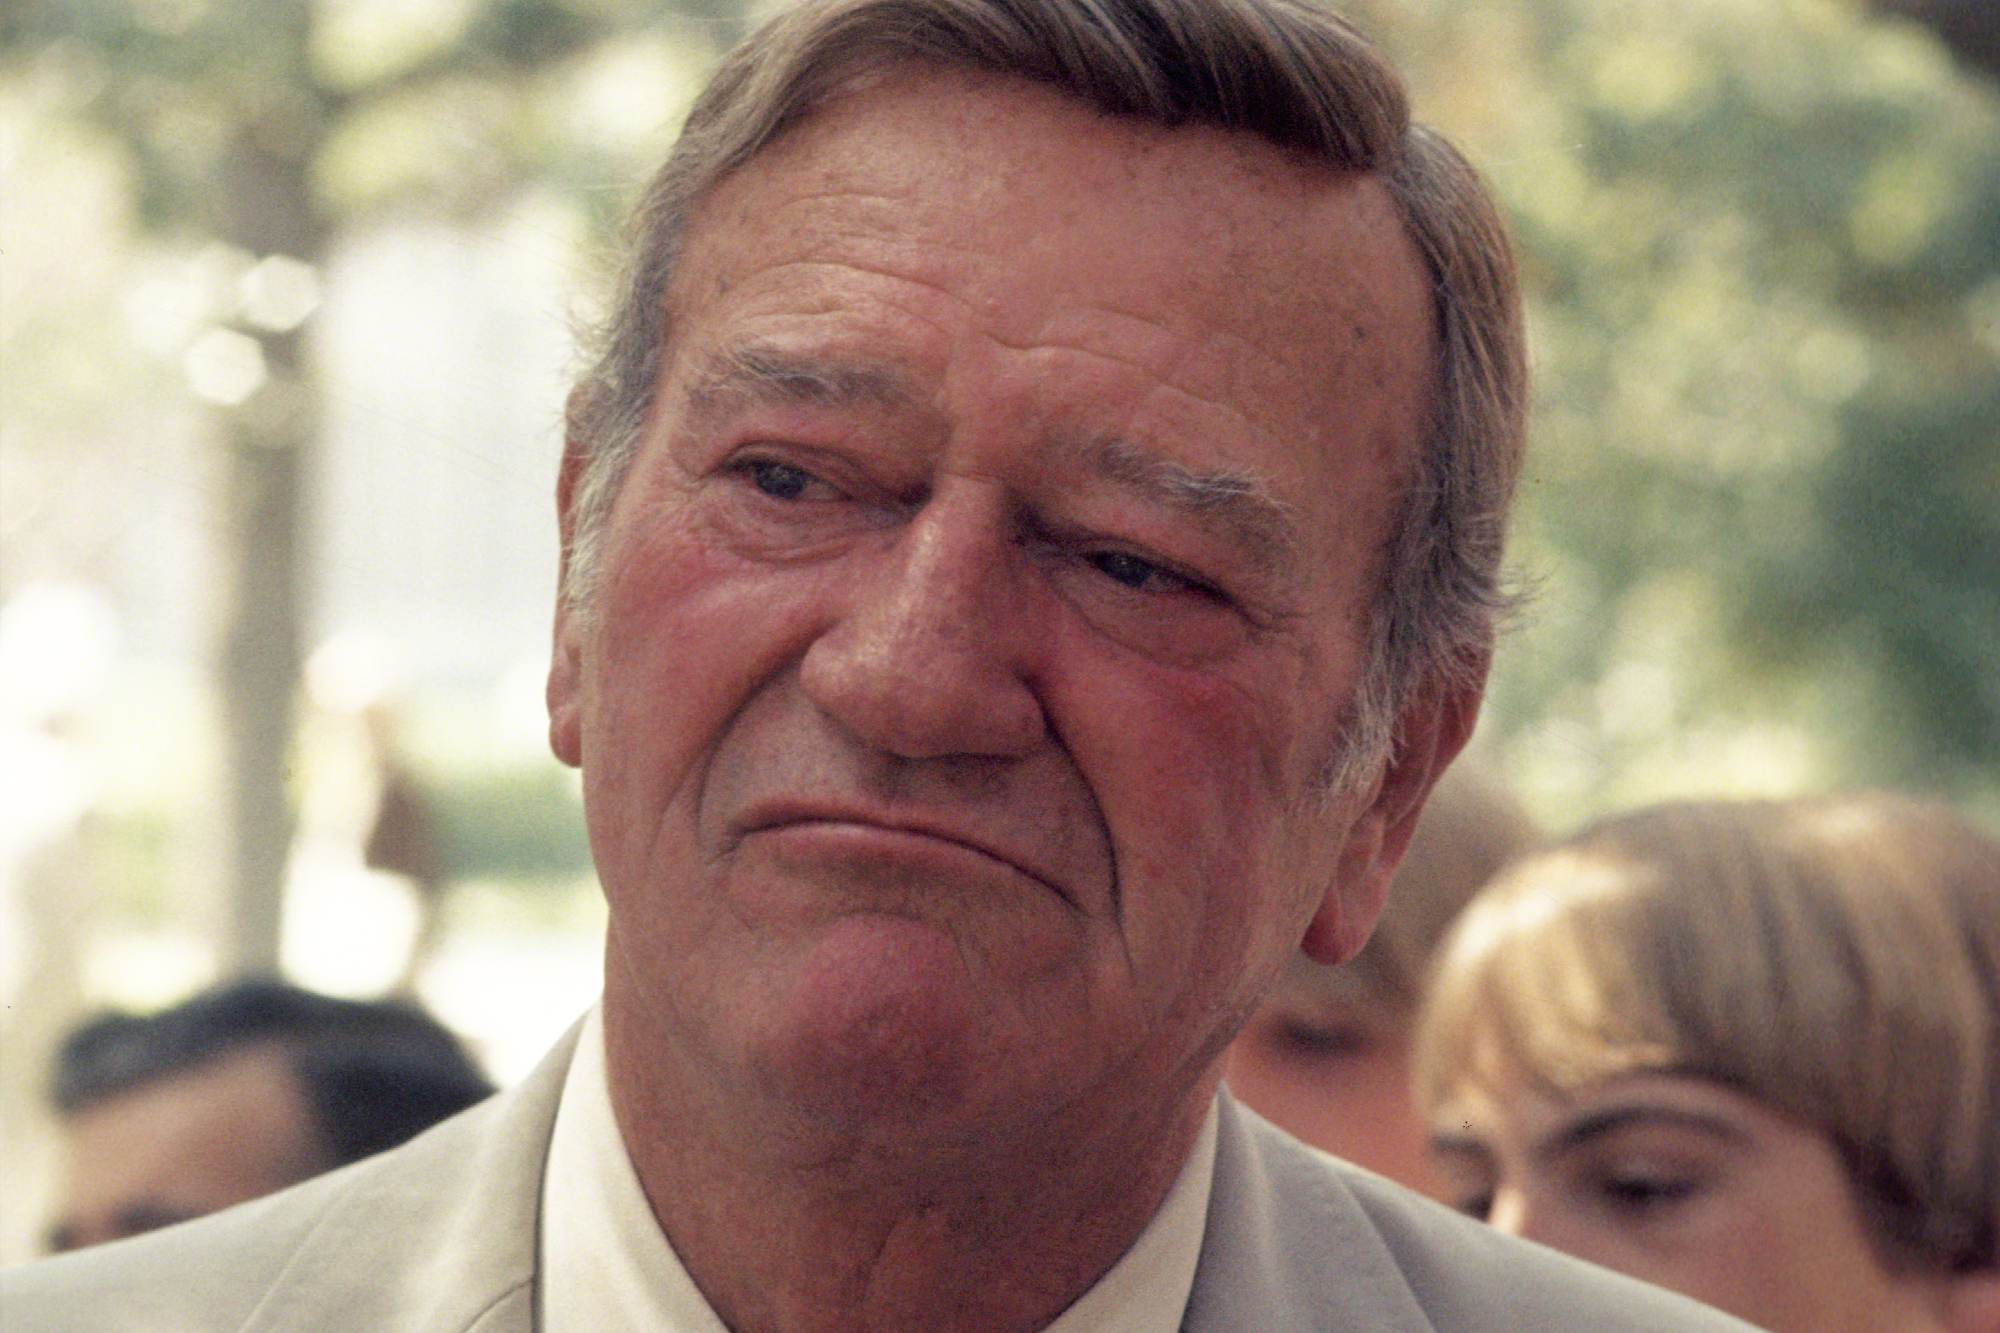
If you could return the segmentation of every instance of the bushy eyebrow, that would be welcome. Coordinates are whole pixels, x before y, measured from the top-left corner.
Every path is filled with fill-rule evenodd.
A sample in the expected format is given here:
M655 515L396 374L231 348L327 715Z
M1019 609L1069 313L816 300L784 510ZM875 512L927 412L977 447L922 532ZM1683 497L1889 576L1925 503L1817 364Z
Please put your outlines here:
M1296 554L1302 542L1293 508L1272 494L1264 477L1241 469L1194 470L1125 438L1102 438L1085 442L1079 451L1086 466L1096 474L1151 501L1186 514L1209 527L1218 529L1262 568L1273 568Z
M786 403L807 406L836 407L861 405L896 406L908 403L913 398L904 375L890 368L861 363L829 361L798 356L766 343L747 342L710 354L694 371L687 394L688 411L700 417L715 417L736 403Z
M1428 1146L1433 1153L1444 1155L1476 1157L1483 1160L1490 1159L1491 1151L1484 1142L1471 1134L1454 1130L1439 1129L1432 1132Z

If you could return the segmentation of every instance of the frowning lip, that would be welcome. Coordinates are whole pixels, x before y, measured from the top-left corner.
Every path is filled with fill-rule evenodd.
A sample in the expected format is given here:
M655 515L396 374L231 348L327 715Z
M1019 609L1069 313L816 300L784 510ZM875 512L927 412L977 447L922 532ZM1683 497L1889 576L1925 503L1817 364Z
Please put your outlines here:
M915 808L890 808L840 802L783 800L758 803L733 823L737 843L756 834L792 828L824 827L830 829L843 826L935 840L955 846L997 862L1038 883L1067 902L1073 899L1056 877L1021 852L947 812Z

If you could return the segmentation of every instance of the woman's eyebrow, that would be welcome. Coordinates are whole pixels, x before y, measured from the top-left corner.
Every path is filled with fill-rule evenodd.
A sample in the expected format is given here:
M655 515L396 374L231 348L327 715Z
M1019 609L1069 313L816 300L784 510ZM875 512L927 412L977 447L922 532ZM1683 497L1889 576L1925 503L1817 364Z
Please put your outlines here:
M1659 1126L1690 1130L1718 1140L1734 1143L1747 1143L1751 1137L1744 1129L1724 1116L1685 1108L1652 1104L1632 1104L1609 1107L1588 1113L1562 1126L1542 1139L1535 1150L1543 1158L1559 1157L1626 1128Z

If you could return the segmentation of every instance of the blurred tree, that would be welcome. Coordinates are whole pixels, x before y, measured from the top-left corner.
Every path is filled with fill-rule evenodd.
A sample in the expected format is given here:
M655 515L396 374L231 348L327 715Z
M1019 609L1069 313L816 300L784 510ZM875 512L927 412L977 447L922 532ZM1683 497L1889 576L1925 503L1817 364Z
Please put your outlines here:
M1883 14L1913 19L1933 29L1961 60L1991 77L2000 77L2000 8L1990 0L1872 0L1874 8Z
M1992 83L1954 64L1932 34L1833 0L1696 0L1668 7L1623 0L1527 0L1502 8L1403 0L1365 6L1392 48L1416 56L1419 108L1472 145L1512 208L1529 290L1538 390L1519 548L1542 593L1502 660L1493 705L1499 736L1552 819L1564 823L1619 803L1693 791L1753 791L1876 781L1941 789L2000 812L2000 439L2000 109Z
M559 162L570 183L610 174L607 152L567 110L594 84L661 73L660 41L705 54L732 39L740 19L737 0L683 0L670 16L638 0L17 0L0 19L0 48L9 75L41 73L67 116L94 125L122 154L142 227L189 253L219 243L236 261L241 296L185 349L191 389L208 405L208 433L222 451L224 606L216 659L227 768L230 926L225 965L265 970L277 966L280 895L293 825L289 773L301 650L304 494L322 411L306 338L314 278L346 232L390 208L426 208L473 216ZM657 58L618 66L636 48Z

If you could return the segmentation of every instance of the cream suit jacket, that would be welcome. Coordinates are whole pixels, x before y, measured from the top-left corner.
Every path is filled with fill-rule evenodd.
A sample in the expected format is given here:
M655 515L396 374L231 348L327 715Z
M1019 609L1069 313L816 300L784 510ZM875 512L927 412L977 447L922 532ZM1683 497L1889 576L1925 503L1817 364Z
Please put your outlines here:
M399 1148L265 1199L151 1235L0 1273L0 1329L8 1333L325 1333L345 1330L438 1333L530 1333L534 1326L539 1191L554 1114L576 1035L572 1032L525 1082ZM1468 1331L1742 1330L1748 1327L1680 1298L1509 1238L1293 1141L1223 1095L1217 1161L1203 1247L1183 1328L1191 1333L1286 1333L1291 1330Z

